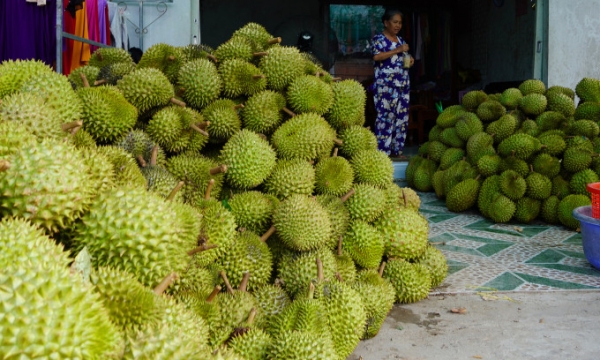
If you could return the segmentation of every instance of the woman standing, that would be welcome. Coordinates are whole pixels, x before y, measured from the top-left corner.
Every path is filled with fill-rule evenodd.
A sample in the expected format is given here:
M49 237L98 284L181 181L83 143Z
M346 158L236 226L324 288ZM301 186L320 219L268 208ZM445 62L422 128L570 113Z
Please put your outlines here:
M409 97L410 85L408 69L415 61L407 52L410 48L403 39L397 35L402 27L402 13L394 9L387 9L382 17L384 28L383 32L374 36L372 40L372 51L374 63L374 100L377 113L377 118L375 124L375 134L378 140L379 149L391 156L403 158L402 154L406 137L408 118ZM409 57L405 64L405 56Z

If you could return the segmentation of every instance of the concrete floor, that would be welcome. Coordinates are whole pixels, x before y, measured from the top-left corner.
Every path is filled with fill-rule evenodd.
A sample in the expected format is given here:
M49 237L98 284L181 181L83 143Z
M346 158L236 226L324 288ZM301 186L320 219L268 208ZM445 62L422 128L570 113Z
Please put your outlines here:
M348 360L377 360L398 359L409 360L508 359L512 360L529 359L572 359L583 360L600 359L600 291L575 290L571 291L487 293L431 296L427 299L413 304L397 305L392 309L379 333L375 338L361 342ZM460 308L464 308L464 313L452 313Z

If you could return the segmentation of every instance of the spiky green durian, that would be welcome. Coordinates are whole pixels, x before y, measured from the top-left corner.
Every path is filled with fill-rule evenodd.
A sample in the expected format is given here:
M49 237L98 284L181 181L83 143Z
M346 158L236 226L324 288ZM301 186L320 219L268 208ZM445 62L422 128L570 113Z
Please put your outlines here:
M446 193L446 204L449 211L460 212L464 211L475 205L477 201L480 184L477 179L465 179L450 189L450 191Z
M436 162L440 162L443 155L448 149L446 145L439 141L429 141L428 152L427 154L432 161Z
M558 175L560 171L561 167L561 161L557 158L545 153L543 153L535 157L532 164L534 171L543 175L550 179L551 179Z
M313 160L324 154L329 154L334 145L336 133L322 117L317 114L311 113L304 113L296 116L286 122L277 129L271 138L271 142L276 150L279 157L285 159L292 159L296 158L308 161Z
M202 109L218 98L222 89L222 81L218 73L217 68L212 62L206 59L197 59L188 62L183 65L179 71L178 86L184 89L183 96L184 100L191 106L199 110Z
M446 194L445 192L445 188L443 183L444 173L445 175L445 170L440 170L438 169L433 175L431 180L431 184L434 191L436 195L439 199L444 199Z
M571 193L570 189L569 182L560 175L556 175L552 180L552 194L558 196L560 200Z
M488 207L487 212L488 217L497 223L505 223L511 220L514 215L516 211L516 204L511 200L507 197L501 194L497 194Z
M167 105L174 97L174 89L168 78L158 69L150 68L142 68L134 71L124 76L117 82L117 86L122 92L125 98L141 112L145 112L155 107Z
M514 134L509 137L501 142L498 146L498 153L502 156L509 156L514 153L514 156L520 159L528 159L532 155L541 149L541 145L540 141L536 138L526 134Z
M37 143L37 139L24 125L17 122L4 121L0 121L0 158L4 158L18 151L23 147L27 147L35 145Z
M569 134L577 136L584 136L590 139L597 137L600 132L600 128L596 122L591 120L587 120L578 120L573 122L569 128Z
M240 335L235 336L229 341L228 346L235 353L241 356L246 360L263 360L267 355L272 341L271 337L261 329L257 328L250 328L248 331Z
M156 43L145 50L137 65L137 69L148 68L153 68L161 71L166 75L170 82L176 83L180 67L186 60L184 53L180 48L164 43Z
M483 125L481 121L476 114L469 112L465 112L460 115L458 120L455 125L457 135L461 139L466 142L473 135L484 130ZM430 134L429 137L430 141L433 140L438 139L431 136L436 134Z
M427 220L421 215L410 208L406 207L398 207L385 212L373 225L382 233L385 246L385 255L391 258L401 258L409 260L414 260L420 258L426 249L429 230Z
M199 206L205 199L206 194L210 181L214 180L210 188L211 192L208 194L211 199L218 199L222 189L224 178L223 171L227 169L214 160L198 155L188 155L184 153L170 158L167 163L166 167L178 181L184 181L183 196L185 202L194 206Z
M465 140L464 142L457 134L457 131L455 127L450 127L452 128L447 128L443 130L439 137L439 141L446 145L450 147L460 148L464 148L465 144Z
M226 97L233 98L243 95L251 96L266 89L267 81L264 76L256 66L241 59L229 59L222 62L219 67L218 70L220 76L223 81L223 93Z
M540 215L542 219L546 222L550 224L559 224L558 213L558 207L560 200L556 195L552 195L543 201L541 206Z
M573 99L566 95L560 92L546 92L547 102L547 106L549 111L556 111L562 113L566 118L573 116L575 112L575 104Z
M141 172L135 160L132 155L121 148L114 146L102 146L98 148L98 152L106 156L106 157L111 164L115 175L115 186L122 187L142 188L146 189L147 185L147 181Z
M562 166L566 171L573 173L589 168L593 160L592 153L583 149L576 147L571 147L566 149L563 155Z
M580 228L580 222L572 216L572 213L575 208L582 206L588 206L592 204L592 203L588 196L580 194L573 194L565 197L561 200L558 206L558 218L561 224L570 229L574 230Z
M480 174L484 176L491 176L498 173L499 171L502 159L497 155L484 155L478 160L477 164L477 168Z
M431 182L433 175L437 170L437 164L432 160L428 159L424 159L419 166L415 171L414 176L414 188L418 191L430 191L432 188L432 182Z
M302 289L308 293L300 293L294 301L281 312L278 316L274 317L268 325L267 331L271 334L275 336L280 333L286 331L304 331L320 335L320 336L329 338L328 329L325 319L326 314L322 303L314 298L314 285L310 283L308 289Z
M245 106L241 112L244 127L257 133L270 134L279 126L283 119L282 110L286 104L285 97L276 91L266 90L253 95L246 101Z
M574 99L575 95L575 91L574 90L567 87L556 85L552 86L547 89L547 94L555 91L563 94L567 96L571 99Z
M356 281L352 283L352 287L360 296L366 312L366 318L361 339L368 339L374 337L378 333L395 301L395 290L389 280L382 278L380 274L375 270L363 270L358 273Z
M352 166L344 157L334 156L320 161L315 168L315 189L318 194L326 194L336 196L341 196L348 192L352 186L354 178L354 172Z
M526 180L527 186L527 190L526 195L533 199L540 200L544 200L550 196L552 188L552 184L551 180L547 177L541 174L536 172L532 172L527 176Z
M192 109L175 106L171 106L159 110L152 118L146 128L146 132L156 143L167 151L173 153L177 153L185 151L196 152L200 151L208 141L207 134L201 132L198 126L203 120L202 115Z
M106 65L101 68L96 78L96 85L106 84L111 85L116 85L118 81L124 76L134 71L136 67L134 62L120 62Z
M329 279L334 278L336 271L336 263L334 255L329 249L323 247L317 250L298 252L286 250L282 255L277 266L278 278L282 279L287 293L291 296L295 296L299 291L305 288L310 281L316 281L318 277L316 260L320 259L323 265L323 276Z
M480 90L473 90L468 92L463 96L461 101L462 105L465 109L471 110L475 110L479 105L488 99L487 95L484 91Z
M498 175L492 175L484 180L480 188L478 199L478 207L483 216L489 217L488 213L488 209L490 205L496 197L497 195L501 193L499 182L500 176Z
M257 23L253 22L249 22L237 30L233 34L233 38L238 36L243 37L248 41L249 41L254 51L262 51L281 42L281 38L276 38L271 35L263 26Z
M297 78L303 75L304 71L304 59L297 48L289 46L275 46L267 49L267 54L260 59L259 68L267 78L267 84L270 89L277 91L285 89L289 85Z
M328 215L331 223L331 233L330 240L325 244L328 248L333 249L338 245L338 239L345 234L346 231L350 222L350 215L348 210L344 204L344 200L332 195L318 195L316 198L317 202L324 208Z
M448 148L443 154L440 160L440 167L439 165L440 170L445 170L452 166L455 163L459 161L464 158L466 154L463 149L455 148Z
M126 345L122 355L122 359L127 360L143 359L168 360L180 360L189 359L198 356L205 356L207 359L211 353L207 350L203 353L203 348L186 336L182 336L181 329L168 324L161 324L160 326L154 327L148 327L137 333L126 338Z
M24 82L20 90L22 92L31 93L44 99L45 104L54 109L61 123L69 123L75 121L80 120L82 115L82 104L66 77L61 74L55 73L44 73L37 76L33 77Z
M267 141L263 139L257 134L251 131L244 129L232 136L230 140L226 143L221 152L221 156L227 167L226 179L232 185L238 188L248 189L260 185L268 176L276 164L276 154Z
M377 150L363 150L356 153L351 160L350 163L354 172L355 181L358 183L364 183L373 185L382 188L387 187L393 180L393 173L394 171L392 163L390 159L384 152Z
M274 338L268 354L267 359L272 360L279 359L298 360L307 359L324 360L338 358L331 342L317 334L303 331L291 331L287 330L278 334Z
M544 83L540 80L536 79L530 79L523 81L518 87L521 92L524 96L534 93L539 94L544 94L546 91L546 87Z
M511 110L517 108L521 99L523 95L519 89L515 88L508 88L502 92L502 95L500 101L502 105Z
M577 120L586 119L594 121L600 121L600 102L583 102L578 105L575 111L574 115L574 119Z
M507 112L503 105L499 102L494 100L487 100L479 105L477 108L476 114L482 122L488 122L497 120Z
M233 59L237 59L242 60L248 62L252 60L254 56L253 54L254 52L251 43L244 37L235 36L231 38L217 47L213 53L216 57L220 63L229 60Z
M76 128L71 131L71 136L67 140L78 149L96 149L97 147L96 141L94 139L88 132L80 128Z
M211 142L225 142L241 129L241 122L235 102L229 99L220 99L211 103L202 110L202 114L205 120L211 122L207 128Z
M149 162L151 161L153 150L157 145L146 133L140 130L134 130L130 131L120 139L116 141L113 145L123 149L132 155L135 160ZM156 162L157 165L166 165L166 157L162 148L158 147L158 152Z
M148 191L156 194L164 198L168 198L176 187L179 181L164 167L155 165L147 165L141 168L142 173L146 179ZM177 192L174 199L178 201L183 201L183 196L181 192Z
M443 112L439 114L436 120L436 125L443 129L454 127L462 115L466 113L466 109L460 105L453 105L446 108Z
M527 184L524 178L520 174L513 170L504 170L500 175L499 183L500 189L505 196L514 201L518 200L524 196L527 189Z
M358 151L365 150L377 150L377 140L373 132L368 129L358 125L354 125L340 132L340 138L343 142L340 148L341 153L350 158L352 158Z
M425 265L418 263L410 263L404 260L389 260L383 272L383 277L389 280L395 288L397 301L401 303L412 303L426 298L431 287L431 278L429 270Z
M331 236L331 223L328 214L322 206L313 198L306 195L294 194L289 197L278 205L273 214L273 223L281 240L290 248L300 251L314 250L322 246L327 243Z
M346 129L354 125L358 125L362 126L363 123L362 118L366 103L366 92L364 88L358 81L351 79L347 79L334 83L332 87L334 94L334 101L329 111L325 116L327 120L333 127L339 131Z
M272 213L276 205L269 197L258 191L249 191L235 194L228 201L229 206L239 228L243 228L258 234L262 234L266 232L270 226Z
M465 179L474 178L477 176L477 172L476 168L470 165L470 163L465 160L460 160L448 169L444 171L444 175L442 181L444 189L443 193L447 195L453 187Z
M529 223L535 219L538 215L540 211L541 207L541 201L539 200L528 197L524 197L516 201L516 210L514 214L515 220L522 223Z
M80 89L77 93L83 105L83 128L98 142L107 144L112 143L125 135L132 129L136 122L138 115L137 109L127 101L121 92L117 88L110 86L102 86L104 87L84 88Z
M350 215L353 220L362 220L368 222L372 222L382 214L386 203L385 198L385 191L383 190L368 184L356 184L354 187L355 192L345 203L350 213Z
M545 131L554 129L558 129L560 126L566 119L564 115L558 112L554 111L546 111L536 116L536 122L540 131Z
M503 140L507 138L515 132L518 126L516 118L509 114L507 114L502 116L497 120L490 123L486 128L486 133L494 136L494 142L499 143Z
M62 123L60 118L54 109L45 103L42 98L32 93L16 93L5 97L0 105L0 123L5 122L12 122L20 124L30 133L39 139L49 138L58 140L63 138L67 135L61 128Z
M80 88L92 86L96 80L100 72L100 69L94 66L85 65L75 69L69 74L68 78L74 85L75 83L76 88ZM83 79L85 77L86 85Z
M434 288L440 285L446 277L448 272L448 267L447 263L446 258L442 252L438 249L432 245L428 245L426 250L422 258L420 258L418 262L426 266L430 272L431 282L431 288Z
M364 268L377 268L381 261L384 251L384 240L376 228L363 221L353 221L350 225L346 233L343 238L343 247L353 259L355 263Z
M19 91L23 83L32 77L37 76L41 74L53 72L52 68L40 60L35 60L7 60L0 63L0 99L4 98L5 96L13 94Z
M526 113L527 115L536 116L540 115L546 110L547 104L547 99L544 95L537 93L532 93L524 96L521 100L519 105L519 109Z
M292 302L289 296L282 287L277 284L267 284L256 289L252 292L263 314L266 324L270 324L272 319L273 319L283 312Z
M133 59L127 50L119 48L107 47L109 48L100 48L95 51L92 55L89 61L88 65L93 66L100 68L110 64L119 63L133 63Z
M521 123L521 127L516 131L519 132L524 133L533 136L538 136L540 131L537 124L534 120L528 119Z
M203 217L200 234L200 246L205 245L216 245L217 247L196 254L197 263L201 266L205 266L212 263L217 259L223 256L229 249L231 245L235 240L235 232L236 226L234 216L219 202L214 202L210 203L202 212Z
M325 114L333 104L334 94L332 87L328 84L311 75L305 75L294 79L287 89L287 100L292 110L298 113L311 112L321 115Z
M212 314L213 316L207 319L210 329L209 343L214 348L219 346L229 339L233 332L237 329L244 327L253 308L255 309L256 315L252 322L260 324L262 314L254 296L243 289L232 291L234 292L219 293L216 300L218 303L218 311Z
M594 183L599 181L599 177L593 170L589 169L584 169L572 175L569 185L572 194L579 194L588 195L587 187L586 189L587 184Z
M585 102L600 102L600 80L594 78L584 77L577 84L575 88L575 92L580 99Z
M407 166L405 175L406 177L407 185L411 187L414 187L414 179L416 171L424 160L425 160L424 157L418 155L410 158L410 159Z
M264 190L268 193L274 195L280 199L284 199L293 194L311 195L315 187L315 169L308 161L298 159L292 160L279 160L264 183Z
M440 126L436 124L436 125L432 127L428 134L428 140L429 142L434 141L439 141L439 136L443 130L444 129ZM474 115L477 120L479 120L476 115ZM483 126L481 130L482 132L483 130Z

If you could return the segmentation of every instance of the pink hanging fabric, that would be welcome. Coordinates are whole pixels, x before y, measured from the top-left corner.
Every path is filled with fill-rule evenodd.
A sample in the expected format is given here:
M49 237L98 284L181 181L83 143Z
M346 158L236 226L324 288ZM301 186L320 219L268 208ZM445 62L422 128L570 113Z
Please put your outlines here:
M88 0L84 3L86 3L86 9L88 21L88 30L89 40L94 40L92 41L100 42L100 30L99 25L98 4L98 0ZM92 54L97 48L96 46L90 45L90 50Z

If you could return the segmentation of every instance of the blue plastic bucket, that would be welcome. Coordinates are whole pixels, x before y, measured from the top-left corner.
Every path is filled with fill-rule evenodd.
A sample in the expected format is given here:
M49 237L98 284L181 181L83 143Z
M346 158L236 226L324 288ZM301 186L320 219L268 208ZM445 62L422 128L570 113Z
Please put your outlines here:
M591 265L600 271L600 219L596 219L592 217L592 205L588 206L584 206L574 209L572 214L574 218L580 221L581 227L580 225L583 242L582 240L584 254Z

